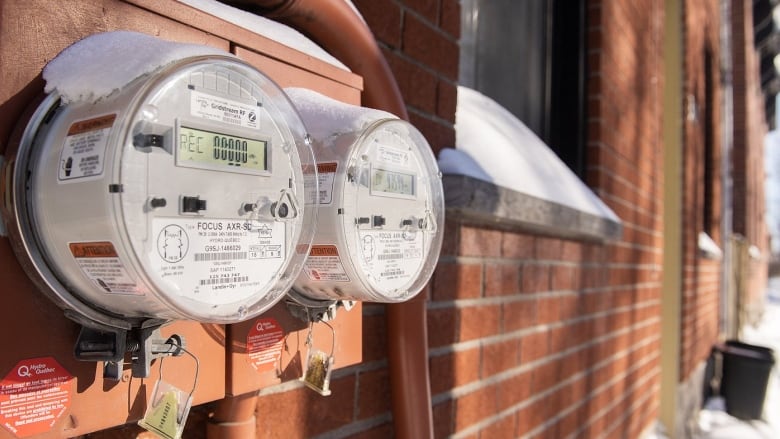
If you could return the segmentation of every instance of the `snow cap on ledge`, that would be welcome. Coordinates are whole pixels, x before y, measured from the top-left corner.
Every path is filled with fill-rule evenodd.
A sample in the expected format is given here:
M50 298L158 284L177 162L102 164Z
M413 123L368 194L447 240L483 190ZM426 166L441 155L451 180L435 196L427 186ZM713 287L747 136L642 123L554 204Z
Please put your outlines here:
M135 79L183 58L207 55L234 56L229 53L210 46L172 42L140 33L127 31L116 31L91 35L77 42L65 49L46 65L43 71L43 78L46 82L45 92L49 93L56 90L61 96L63 103L80 102L95 102L119 90Z
M214 0L178 0L181 2L255 33L266 37L313 57L321 60L341 69L349 71L349 68L308 38L296 30L283 24L273 21L261 16L236 8Z
M354 132L359 131L376 121L384 119L398 119L398 117L388 112L347 104L308 89L291 87L283 89L298 111L310 135L317 139L324 139L334 134Z
M456 149L445 149L440 152L439 167L443 173L464 175L591 214L616 222L621 222L616 214L597 197L550 149L547 145L516 117L498 103L474 90L459 85L456 118Z

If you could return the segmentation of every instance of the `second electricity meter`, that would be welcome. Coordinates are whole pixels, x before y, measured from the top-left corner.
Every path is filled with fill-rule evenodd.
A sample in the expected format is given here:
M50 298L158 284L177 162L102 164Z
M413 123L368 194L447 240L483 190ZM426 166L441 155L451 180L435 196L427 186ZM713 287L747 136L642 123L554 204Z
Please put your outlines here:
M356 130L340 132L338 126L330 127L337 132L325 138L315 138L314 147L319 173L318 227L306 264L294 286L294 292L305 297L298 300L356 300L378 302L399 302L408 300L420 292L431 276L439 256L443 233L444 205L441 176L428 143L415 127L401 119L383 118L372 121ZM337 106L331 112L337 115L356 114L356 107L348 108L334 102L314 105L313 115L301 110L305 121L318 117L318 106ZM311 98L313 93L287 90L299 109L306 108L298 100Z
M303 202L308 184L316 184L304 178L303 169L312 167L313 157L303 123L281 89L257 70L234 57L214 56L185 58L139 78L109 96L94 102L62 103L55 92L47 97L25 130L15 162L13 189L17 242L60 306L86 316L110 324L113 318L140 321L145 318L190 319L205 322L229 323L244 320L263 312L282 298L300 271L312 238L315 209Z

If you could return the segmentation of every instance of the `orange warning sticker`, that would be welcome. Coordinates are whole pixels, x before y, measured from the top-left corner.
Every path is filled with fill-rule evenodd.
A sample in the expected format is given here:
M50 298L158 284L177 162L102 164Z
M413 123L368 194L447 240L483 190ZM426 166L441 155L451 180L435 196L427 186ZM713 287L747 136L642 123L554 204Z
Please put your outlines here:
M334 245L313 245L310 251L310 256L339 256L337 247Z
M323 163L317 163L316 168L318 173L335 173L338 166L338 162L325 162ZM309 164L305 164L301 166L304 174L314 174L314 165Z
M70 405L73 376L52 357L42 357L19 361L0 382L0 424L18 437L26 437L50 431L59 418L63 415Z
M103 242L79 242L69 243L69 247L71 252L75 258L113 258L118 257L117 253L112 243L108 241Z
M315 202L321 204L332 204L333 200L333 195L336 173L338 166L338 162L326 162L324 163L317 163L317 179L314 178L313 166L309 166L304 172L305 183L307 187L307 191L305 198L307 204L314 204Z
M317 163L317 169L319 173L334 173L337 171L338 163L336 162L326 162L322 163Z
M130 275L118 255L113 243L109 241L98 241L96 242L75 242L69 243L69 248L76 261L86 276L99 287L107 293L114 294L143 295L144 292Z
M110 114L108 115L102 116L86 120L79 121L72 124L69 129L67 135L70 136L103 129L107 128L111 128L116 118L116 114Z
M253 368L259 373L274 371L280 358L283 345L284 336L284 332L278 322L273 318L262 318L256 320L253 327L248 334L246 343L247 347L248 359Z
M310 251L309 257L305 260L305 266L303 270L311 281L332 282L349 282L350 280L339 256L338 248L334 245L313 245Z
M63 141L62 148L60 152L60 164L57 168L58 184L69 184L81 179L100 179L103 175L106 162L106 153L108 146L108 141L116 115L111 114L86 120L79 121L72 124L69 129L66 137Z

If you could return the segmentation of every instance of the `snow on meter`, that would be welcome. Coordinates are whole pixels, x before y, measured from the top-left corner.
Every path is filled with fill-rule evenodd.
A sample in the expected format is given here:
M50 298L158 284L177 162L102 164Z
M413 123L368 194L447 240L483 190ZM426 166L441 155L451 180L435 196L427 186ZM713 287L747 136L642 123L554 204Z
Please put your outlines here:
M429 279L438 260L443 234L444 205L441 177L429 145L419 131L410 124L388 113L342 104L308 90L300 89L286 89L314 137L314 147L318 170L319 188L317 196L319 203L318 225L313 244L303 270L294 285L293 299L338 300L344 299L378 302L398 302L410 299L420 291Z
M257 70L232 56L212 55L181 58L138 77L102 98L68 102L55 90L40 105L22 135L13 170L13 214L11 232L51 297L75 319L110 326L135 325L147 319L189 319L202 322L229 323L248 319L270 308L286 293L302 267L311 242L316 210L303 202L306 189L315 190L316 182L304 177L304 169L313 167L313 154L302 122L283 91Z

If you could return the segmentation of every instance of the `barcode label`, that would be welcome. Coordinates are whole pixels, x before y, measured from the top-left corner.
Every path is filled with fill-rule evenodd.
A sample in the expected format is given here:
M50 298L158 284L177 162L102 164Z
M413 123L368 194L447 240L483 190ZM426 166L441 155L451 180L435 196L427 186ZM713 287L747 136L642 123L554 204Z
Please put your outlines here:
M403 259L403 254L401 253L389 253L387 254L382 254L378 255L378 260L386 260L399 259Z
M247 259L247 252L222 252L218 253L195 253L194 258L195 262L204 261L213 261L236 260L240 260Z
M242 276L238 277L226 278L206 279L200 280L200 286L221 284L230 283L239 283L248 281L249 277L247 276Z

